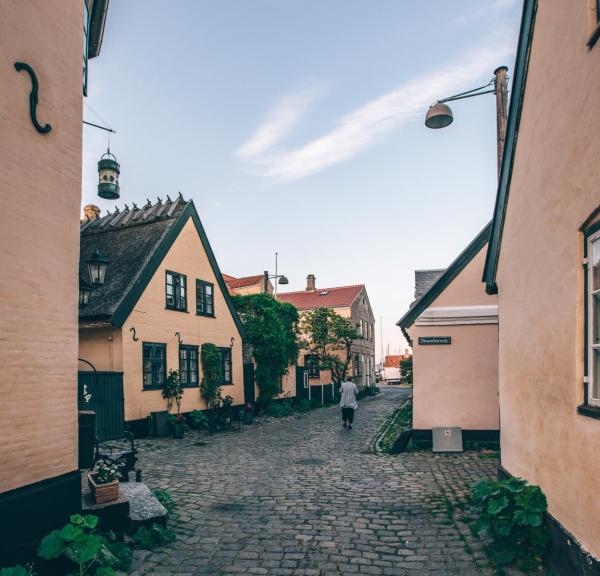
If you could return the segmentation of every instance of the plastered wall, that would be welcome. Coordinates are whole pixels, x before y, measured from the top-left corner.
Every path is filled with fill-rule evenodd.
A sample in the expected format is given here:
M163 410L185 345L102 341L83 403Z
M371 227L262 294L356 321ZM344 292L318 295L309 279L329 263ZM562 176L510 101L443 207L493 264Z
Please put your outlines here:
M2 362L0 381L0 492L61 475L77 469L77 331L79 232L79 213L81 193L82 83L82 2L73 0L36 2L4 0L1 6L0 29L0 140L2 212L0 231L0 259L2 266L0 277L0 355ZM13 66L19 60L33 67L39 82L38 120L53 125L49 134L39 134L30 121L29 99L31 80L26 72L17 72Z
M594 555L600 557L600 500L597 495L600 472L600 421L577 414L577 406L583 402L584 348L582 236L578 228L600 203L600 98L600 43L590 50L586 45L590 30L587 2L539 2L524 101L498 269L500 317L499 349L502 464L510 473L540 485L547 496L550 513Z

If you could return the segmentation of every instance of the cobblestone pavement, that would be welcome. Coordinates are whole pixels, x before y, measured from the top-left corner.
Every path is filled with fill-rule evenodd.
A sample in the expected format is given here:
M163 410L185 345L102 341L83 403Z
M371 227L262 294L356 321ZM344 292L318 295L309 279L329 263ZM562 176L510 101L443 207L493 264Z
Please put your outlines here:
M192 432L182 441L167 439L141 442L140 464L149 487L168 489L177 501L177 517L172 523L178 539L166 548L135 552L135 574L170 575L246 574L303 575L361 574L399 576L493 575L480 542L472 536L465 520L468 514L464 499L470 485L479 479L494 476L498 461L481 458L476 452L459 455L436 455L425 451L393 456L375 454L372 450L373 438L402 399L400 394L389 392L360 402L355 427L350 433L342 429L337 408L322 409L305 415L244 427L242 431L201 442Z

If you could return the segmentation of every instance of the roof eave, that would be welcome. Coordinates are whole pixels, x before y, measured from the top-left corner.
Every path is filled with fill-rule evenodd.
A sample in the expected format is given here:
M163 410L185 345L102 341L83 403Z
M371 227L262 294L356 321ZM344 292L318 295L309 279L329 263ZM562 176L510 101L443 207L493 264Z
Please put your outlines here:
M88 58L92 58L96 57L100 54L104 33L108 9L109 4L109 0L93 0L91 9L89 30L88 49Z

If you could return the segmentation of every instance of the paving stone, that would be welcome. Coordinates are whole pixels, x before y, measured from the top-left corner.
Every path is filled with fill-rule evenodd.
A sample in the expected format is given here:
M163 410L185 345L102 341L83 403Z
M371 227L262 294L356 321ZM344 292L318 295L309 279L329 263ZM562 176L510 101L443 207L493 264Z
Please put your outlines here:
M135 576L185 573L194 575L261 574L288 576L294 575L451 576L492 575L481 543L470 535L468 507L464 506L470 485L482 479L495 477L497 462L471 454L436 454L424 451L392 456L374 454L371 449L375 435L402 400L394 390L360 402L354 429L349 433L340 427L337 407L315 411L300 418L260 419L240 432L208 437L192 431L179 441L170 438L148 439L139 441L139 466L150 489L168 489L178 504L170 524L179 535L174 543L144 555L135 554Z

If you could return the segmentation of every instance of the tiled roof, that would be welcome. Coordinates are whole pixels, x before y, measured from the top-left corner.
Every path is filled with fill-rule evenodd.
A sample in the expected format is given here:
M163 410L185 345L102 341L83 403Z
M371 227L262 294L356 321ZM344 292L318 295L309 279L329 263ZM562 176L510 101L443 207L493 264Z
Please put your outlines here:
M445 271L445 269L427 269L425 270L415 270L415 295L414 293L415 300L421 298L441 276Z
M228 286L232 289L244 287L251 286L261 283L265 277L262 274L240 278L236 278L227 274L223 274L223 277Z
M327 307L332 308L350 306L355 299L366 286L361 284L359 285L325 288L320 288L313 291L303 291L283 293L278 293L277 299L283 302L287 302L293 305L300 310L312 309L322 307Z
M399 368L400 362L400 361L406 359L405 355L387 355L386 357L385 355L384 367L387 368Z

